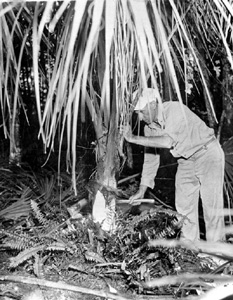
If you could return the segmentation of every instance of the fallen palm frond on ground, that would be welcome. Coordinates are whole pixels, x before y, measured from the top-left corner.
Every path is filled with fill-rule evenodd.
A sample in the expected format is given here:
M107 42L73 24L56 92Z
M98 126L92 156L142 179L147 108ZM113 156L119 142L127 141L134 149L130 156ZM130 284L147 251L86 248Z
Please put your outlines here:
M64 282L55 282L44 280L19 276L15 276L10 275L6 276L0 276L0 281L7 281L18 282L33 285L39 286L41 288L47 287L52 288L56 290L61 290L72 291L78 293L97 296L103 298L111 299L116 300L131 300L129 299L140 300L147 299L147 296L139 296L133 295L133 296L122 294L116 290L109 291L105 291L95 290L83 287L68 284ZM201 296L187 296L179 299L194 300L206 300L210 299L214 300L218 300L232 295L232 291L233 281L229 282L228 284L220 285L215 289L210 291L205 294ZM185 274L180 277L176 276L175 281L177 283L181 283L185 281L185 278L191 279L192 281L202 275L194 276L189 274ZM174 297L164 296L156 296L152 298L155 300L169 300L174 299ZM36 294L42 295L40 299L44 300L42 291L38 288L32 292ZM210 279L221 280L220 276L212 276ZM164 280L164 284L173 279L169 277ZM29 300L30 295L34 295L30 292L27 299Z
M43 295L47 297L47 293L51 298L51 294L50 294L42 289L46 287L50 288L54 288L52 292L56 294L58 290L72 291L78 294L87 295L90 297L91 295L99 297L97 299L102 298L106 299L121 300L144 300L151 299L146 296L142 296L123 294L114 289L111 291L103 291L91 289L74 285L68 284L64 282L55 282L44 280L19 276L14 276L8 275L10 276L0 276L0 283L5 281L16 282L24 283L28 285L36 285L38 289L35 289L31 292L24 296L24 300L31 300L33 296L37 299L43 300L44 299ZM171 300L175 298L172 296L154 296L153 299L156 300ZM198 300L200 297L193 296L189 296L182 299L191 300ZM55 299L60 299L59 297ZM40 288L39 290L38 285ZM70 298L65 298L68 299Z
M198 251L202 253L212 254L233 261L233 245L221 242L215 242L197 241L192 243L188 243L181 240L156 240L152 241L152 239L149 243L149 245L155 247L159 246L172 247L177 247L182 246L190 249L196 251Z
M103 298L119 300L125 300L136 299L125 295L115 294L111 292L105 291L95 290L83 287L71 285L64 282L55 282L38 279L19 276L0 276L0 282L3 281L8 281L19 282L27 284L36 285L41 287L45 287L64 290L71 291L84 294L97 296ZM38 298L42 300L45 298Z

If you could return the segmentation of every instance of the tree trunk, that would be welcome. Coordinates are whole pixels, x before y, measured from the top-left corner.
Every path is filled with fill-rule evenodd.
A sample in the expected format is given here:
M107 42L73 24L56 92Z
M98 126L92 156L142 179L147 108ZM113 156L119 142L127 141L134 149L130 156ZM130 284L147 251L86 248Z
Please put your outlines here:
M93 220L101 225L102 229L111 233L115 228L116 195L115 192L117 185L117 174L120 167L118 149L119 140L118 137L118 132L116 100L116 94L115 83L113 83L113 87L111 103L111 112L109 124L107 131L103 124L102 116L97 110L96 112L97 122L94 122L94 126L96 131L97 142L97 167L95 181L90 183L94 185L91 188L92 214Z
M94 183L94 192L92 191L92 216L94 221L100 223L102 229L109 232L113 232L115 228L115 216L116 204L115 191L117 184L116 175L119 168L119 160L117 142L117 130L115 122L114 117L112 117L107 137L105 139L105 143L103 148L103 141L101 148L104 149L104 154L98 159L97 164L96 180Z

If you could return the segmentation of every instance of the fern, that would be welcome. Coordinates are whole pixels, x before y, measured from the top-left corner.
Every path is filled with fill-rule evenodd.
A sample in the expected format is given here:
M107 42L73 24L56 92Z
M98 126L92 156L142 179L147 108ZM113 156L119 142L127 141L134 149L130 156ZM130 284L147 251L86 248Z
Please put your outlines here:
M151 217L150 212L145 210L145 211L142 212L139 216L135 216L132 221L132 226L134 227L138 225L139 223L143 222L147 222Z
M157 234L158 239L159 238L163 238L170 237L175 235L175 233L174 229L170 226L167 227L163 230Z
M71 253L72 255L74 252L74 250L70 247L69 247L63 243L59 242L55 242L51 244L47 247L46 246L46 250L53 251L65 251L63 252L67 251Z
M16 233L11 230L1 230L0 233L4 238L2 240L2 247L10 249L17 250L20 252L14 257L10 258L9 268L15 268L25 263L32 269L37 277L44 277L43 268L43 264L49 262L49 259L56 255L56 251L73 254L77 251L77 247L68 240L64 238L64 236L69 237L68 233L63 229L66 223L59 224L54 220L49 220L45 217L35 201L31 199L31 206L33 211L33 215L31 217L25 224L27 226L23 226L16 229ZM39 221L39 224L36 226L33 221L33 216Z
M121 237L126 239L130 237L131 241L131 244L137 242L142 241L139 243L145 242L152 238L162 238L160 237L167 238L173 236L180 228L183 221L177 213L169 209L154 208L148 211L144 211L138 216L129 216L129 220L122 227L123 232L121 232ZM177 220L179 216L180 220Z
M95 252L91 251L86 251L84 255L87 261L90 261L100 263L105 263L106 261L101 255Z
M45 220L45 218L40 210L40 209L37 203L33 200L31 200L31 207L35 216L39 222L41 224L46 226L47 224L48 226L48 222L46 218Z
M146 210L142 212L139 216L135 216L132 221L132 225L135 226L142 222L147 222L151 219L155 217L158 215L164 214L165 216L169 216L174 218L181 219L183 220L184 216L182 216L178 213L177 212L170 209L158 208L153 208L148 211ZM178 226L178 223L177 224Z
M124 272L124 276L127 276L133 285L140 285L138 274L141 273L141 280L145 280L148 275L151 278L168 274L166 270L175 270L172 272L176 272L181 251L180 249L174 249L172 253L167 248L161 247L154 248L148 247L148 241L151 239L176 237L179 233L182 223L185 218L181 216L176 212L169 209L158 208L156 207L147 211L143 211L140 215L134 215L128 214L127 217L123 216L118 221L118 226L114 236L109 238L105 247L104 253L107 260L113 260L117 258L118 262L121 258L125 263ZM156 274L153 270L158 270L158 263L160 267ZM142 273L146 268L147 274ZM195 263L191 259L190 264Z
M14 268L18 266L24 262L28 260L32 257L36 255L39 251L41 251L46 247L43 245L38 245L40 246L29 248L31 249L27 249L19 253L16 257L10 258L10 268Z
M46 260L44 259L42 260L39 254L36 254L35 256L34 254L35 260L33 267L34 273L38 278L44 278L43 265L43 260Z
M3 247L17 250L21 251L34 245L35 241L35 238L30 237L27 233L23 232L19 233L14 233L11 231L4 230L0 230L0 233L7 236L3 239L3 243L2 245Z

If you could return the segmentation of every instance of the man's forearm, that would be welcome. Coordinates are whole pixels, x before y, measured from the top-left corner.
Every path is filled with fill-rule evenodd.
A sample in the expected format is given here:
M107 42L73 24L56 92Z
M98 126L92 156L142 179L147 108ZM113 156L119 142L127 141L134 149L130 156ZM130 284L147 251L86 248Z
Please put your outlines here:
M141 184L140 183L139 189L141 192L145 194L146 190L147 190L148 186Z
M160 163L160 155L158 154L144 152L144 160L141 177L141 182L140 180L141 185L144 185L153 189L155 184L154 179L156 177L157 173Z
M129 141L131 143L138 144L136 145L141 145L147 147L162 148L166 148L170 149L172 146L173 140L168 136L157 136L151 137L153 136L148 137L132 135Z

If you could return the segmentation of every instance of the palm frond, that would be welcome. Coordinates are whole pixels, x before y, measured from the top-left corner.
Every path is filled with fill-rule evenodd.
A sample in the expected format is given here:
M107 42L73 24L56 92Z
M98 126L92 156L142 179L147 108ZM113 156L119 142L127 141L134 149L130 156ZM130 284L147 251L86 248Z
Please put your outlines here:
M131 92L149 85L157 90L162 99L164 90L162 76L166 77L169 87L178 100L182 101L180 86L180 78L187 82L186 51L192 54L201 81L205 89L214 117L215 114L203 69L195 45L195 29L199 29L199 35L205 37L201 40L206 50L209 42L218 50L220 44L233 68L233 61L231 53L232 35L232 29L231 19L233 11L231 6L227 0L189 1L168 0L162 3L156 1L110 0L81 0L73 2L68 0L58 4L54 1L30 4L16 1L15 4L1 4L0 23L1 21L0 40L0 66L4 70L0 82L4 92L0 97L5 134L9 135L7 130L6 115L14 120L20 99L19 95L20 75L22 71L22 55L27 52L27 43L32 37L32 66L37 109L40 126L39 136L43 139L46 148L54 149L54 142L58 128L61 128L60 149L64 138L67 138L67 164L72 165L73 181L75 187L75 179L77 132L80 120L84 121L85 109L86 105L94 122L96 133L100 133L104 128L108 129L113 113L118 127L126 122L131 118L133 101ZM14 49L13 41L16 36L21 38L20 53L17 57ZM47 83L48 91L44 97L41 96L41 85L43 80ZM20 17L28 21L26 32L19 22ZM15 85L15 91L13 101L10 97L9 87ZM46 59L44 71L39 62L42 56ZM116 101L116 112L112 113L112 102ZM116 93L113 98L114 89Z

